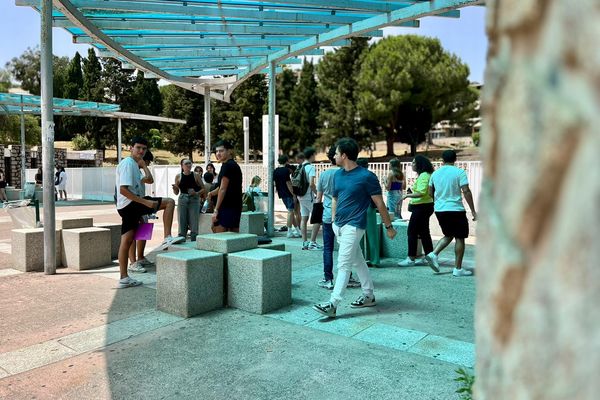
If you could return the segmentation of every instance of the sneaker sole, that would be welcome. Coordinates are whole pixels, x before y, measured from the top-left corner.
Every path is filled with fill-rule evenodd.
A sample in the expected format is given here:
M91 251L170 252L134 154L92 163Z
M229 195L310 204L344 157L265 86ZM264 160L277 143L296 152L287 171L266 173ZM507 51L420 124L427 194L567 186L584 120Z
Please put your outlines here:
M333 315L329 314L326 312L322 310L316 306L312 306L312 309L323 315L327 317L334 318L336 317L336 313L334 311Z
M137 282L139 283L133 284L123 285L119 284L117 288L119 289L123 289L128 288L140 286L144 283L139 281Z
M139 273L145 273L148 272L144 269L145 270L140 270L128 269L128 272Z
M359 308L372 307L377 305L377 303L375 302L371 303L362 305L357 305L351 304L350 307L353 308Z
M434 272L439 273L439 268L435 266L433 259L427 255L428 256L425 256L428 265Z

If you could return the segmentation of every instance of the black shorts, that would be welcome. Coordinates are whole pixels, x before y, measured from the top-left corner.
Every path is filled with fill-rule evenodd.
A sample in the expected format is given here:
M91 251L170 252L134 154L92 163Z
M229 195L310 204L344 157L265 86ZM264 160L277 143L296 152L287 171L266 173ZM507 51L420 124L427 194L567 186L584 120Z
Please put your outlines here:
M241 209L237 210L229 208L220 208L218 212L217 220L214 225L217 226L221 226L228 229L232 229L239 228L240 224L241 214Z
M465 211L447 211L445 212L437 212L435 213L441 228L444 236L463 239L469 237L469 226Z
M153 209L136 202L132 202L122 209L117 210L122 219L121 235L122 235L132 230L136 230L143 221L142 216L152 214L158 210L161 206L162 198L146 196L143 198L154 201L157 201L156 209Z

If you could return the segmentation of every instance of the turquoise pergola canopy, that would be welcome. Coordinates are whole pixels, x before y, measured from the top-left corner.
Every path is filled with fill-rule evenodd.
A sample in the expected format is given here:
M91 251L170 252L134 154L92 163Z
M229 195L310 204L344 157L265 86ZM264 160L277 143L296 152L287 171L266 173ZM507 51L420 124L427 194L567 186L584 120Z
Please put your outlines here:
M61 115L86 116L112 116L113 113L120 111L120 106L116 104L101 103L86 101L74 100L58 98L53 98L53 113ZM0 93L0 114L41 114L41 96L18 94Z
M294 0L290 1L216 0L53 0L53 26L64 28L72 34L74 42L90 44L97 48L100 56L113 57L121 61L125 67L144 71L146 77L164 79L184 88L203 94L209 89L211 97L228 101L230 94L241 82L254 74L263 73L273 62L280 65L301 63L300 56L318 56L324 54L323 46L344 46L350 37L382 37L382 27L391 26L419 27L419 19L427 16L460 17L459 7L483 4L484 0L411 0L389 1L365 0ZM40 11L40 0L15 0L17 5L33 7Z

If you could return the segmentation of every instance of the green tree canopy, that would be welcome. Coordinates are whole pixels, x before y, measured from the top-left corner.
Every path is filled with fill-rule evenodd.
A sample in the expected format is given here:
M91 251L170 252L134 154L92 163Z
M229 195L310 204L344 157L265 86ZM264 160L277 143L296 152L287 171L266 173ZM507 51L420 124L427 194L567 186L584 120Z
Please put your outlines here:
M69 99L82 99L83 81L83 75L81 66L82 62L81 57L77 51L67 67L65 83L61 97ZM85 122L83 118L79 117L74 117L66 116L62 118L62 124L65 135L69 138L71 138L77 134L81 134L85 132Z
M318 137L317 127L318 128L317 118L319 113L319 100L317 96L317 85L313 63L305 60L300 75L297 85L292 94L292 104L290 112L290 123L294 126L297 139L296 144L298 150L303 150L305 147L314 145Z
M295 133L295 128L291 120L290 114L292 107L292 95L296 86L297 78L295 73L291 69L285 68L282 73L277 75L276 98L276 112L279 116L279 146L283 153L288 155L293 149L297 148Z
M40 95L41 75L41 53L38 47L33 49L29 48L19 57L14 57L11 61L6 64L7 70L11 73L15 80L21 83L21 88L34 95ZM54 97L62 96L66 72L69 61L69 57L61 57L53 56L53 66L54 74L53 87Z
M469 88L469 69L458 57L445 51L438 40L414 35L405 35L385 38L371 47L363 60L358 80L358 109L361 116L377 122L385 133L387 144L387 156L393 156L393 142L398 141L411 145L411 154L415 154L417 145L425 140L425 135L437 121L458 117L462 114L465 104L473 103L476 99Z

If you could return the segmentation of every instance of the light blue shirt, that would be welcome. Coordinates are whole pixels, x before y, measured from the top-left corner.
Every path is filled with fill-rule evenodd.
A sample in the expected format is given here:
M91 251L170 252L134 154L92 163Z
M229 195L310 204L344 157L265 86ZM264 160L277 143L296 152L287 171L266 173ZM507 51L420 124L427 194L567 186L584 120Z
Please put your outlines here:
M332 204L333 182L335 172L339 169L336 167L323 171L319 176L317 187L317 191L323 193L323 223L332 224Z
M469 184L465 170L459 168L452 165L444 165L433 172L429 181L429 185L434 187L434 212L461 211L465 211L462 199L462 194L461 187Z

